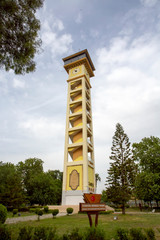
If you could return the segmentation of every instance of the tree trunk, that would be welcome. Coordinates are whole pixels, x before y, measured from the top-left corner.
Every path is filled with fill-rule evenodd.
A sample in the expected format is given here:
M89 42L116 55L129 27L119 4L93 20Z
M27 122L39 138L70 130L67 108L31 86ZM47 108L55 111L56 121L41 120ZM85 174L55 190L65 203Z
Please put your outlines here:
M125 204L123 204L122 207L122 214L125 215Z
M135 196L135 205L137 208L137 200Z
M156 201L157 209L159 206L158 200L157 199Z

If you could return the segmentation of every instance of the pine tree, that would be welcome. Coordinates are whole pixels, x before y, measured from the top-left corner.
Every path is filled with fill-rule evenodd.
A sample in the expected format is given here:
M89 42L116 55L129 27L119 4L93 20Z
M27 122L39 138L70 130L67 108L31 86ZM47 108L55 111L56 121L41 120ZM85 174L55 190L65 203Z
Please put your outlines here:
M109 200L116 204L121 204L122 208L122 213L125 214L125 206L126 202L130 199L132 191L133 184L135 177L136 170L136 166L132 157L132 151L131 151L129 139L127 135L124 131L122 126L118 123L116 126L116 130L114 135L112 144L110 160L111 160L110 167L108 171L108 176L106 182L106 189L107 195Z

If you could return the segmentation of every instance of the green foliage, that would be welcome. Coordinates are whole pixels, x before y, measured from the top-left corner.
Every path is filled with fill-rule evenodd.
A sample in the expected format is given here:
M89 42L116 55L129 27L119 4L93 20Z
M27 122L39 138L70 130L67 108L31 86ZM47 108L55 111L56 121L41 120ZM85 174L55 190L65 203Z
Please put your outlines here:
M58 170L50 170L48 172L50 175L50 177L51 175L54 180L60 180L61 183L63 180L63 172L61 172Z
M42 205L51 204L56 204L57 185L55 181L57 180L53 180L51 176L47 173L42 172L42 173L36 175L30 179L29 184L29 190L30 202L33 203Z
M4 205L0 204L0 223L2 223L2 224L6 221L7 217L7 209Z
M37 228L29 227L24 227L20 229L18 239L16 240L40 240L38 239L45 240L52 240L57 239L56 234L56 230L55 228L47 227L35 227Z
M52 178L54 182L55 186L55 198L56 200L54 204L59 204L57 205L61 204L62 192L62 188L63 176L63 172L61 172L58 170L49 170L48 173Z
M18 209L13 209L12 214L13 212L13 216L17 214L18 213Z
M103 190L102 192L101 199L102 204L103 203L107 203L108 202L108 198L107 195L106 190Z
M131 228L129 232L127 229L120 228L118 229L117 229L116 233L115 240L155 240L155 234L153 230L154 229L147 229L145 230L146 234L141 230L143 229L137 228Z
M160 139L156 137L151 136L151 137L142 139L141 142L133 144L133 151L134 159L139 162L139 173L136 179L135 184L135 191L136 197L145 201L150 201L154 200L157 202L157 206L158 206L158 202L160 199Z
M55 229L48 227L36 227L34 232L33 239L34 240L52 240L56 239L55 240L57 239L56 234L56 229Z
M43 210L40 209L36 211L36 213L38 216L38 222L40 220L40 216L44 215L43 214Z
M59 213L59 209L55 209L51 211L53 212L52 213L53 217L57 215Z
M37 240L41 239L42 240L46 240L47 231L46 227L36 227L34 233L34 235L33 240Z
M115 240L129 240L128 231L128 230L120 228L118 229L117 229L115 237Z
M130 235L132 240L147 240L147 238L142 231L142 229L138 228L133 228L131 229L130 230Z
M48 213L49 209L49 207L47 206L44 207L44 212L47 213Z
M65 240L80 240L84 239L85 240L82 236L83 235L79 233L79 229L77 228L74 229L70 232L72 233L67 233L63 234L62 238L60 239Z
M150 228L145 230L146 231L147 239L148 240L156 240L154 231L152 231L154 230Z
M66 211L67 209L67 213L68 215L73 213L73 208L67 208Z
M124 131L122 126L118 123L116 126L116 130L113 139L110 158L112 162L110 164L110 168L108 171L108 176L106 182L106 191L108 199L112 202L116 204L121 204L122 206L122 213L125 214L125 206L126 202L130 199L131 196L134 183L136 174L136 166L132 157L132 152L131 152L129 139L127 135Z
M134 143L133 146L133 152L135 160L139 162L141 169L142 170L147 172L158 173L160 172L160 139L157 137L152 136L148 138L144 138L138 143Z
M22 227L19 232L19 234L17 240L32 240L32 234L33 228L31 227Z
M98 173L95 173L95 177L96 187L97 187L98 180L100 182L101 182L101 178Z
M4 163L0 162L0 202L4 205L8 207L12 206L10 207L16 208L20 206L25 200L25 193L24 193L22 184L21 177L16 168L14 165L15 164L8 163Z
M31 72L35 70L35 63L33 59L41 44L41 41L38 36L38 32L40 29L40 21L35 17L36 10L43 6L43 0L22 1L18 0L17 1L7 0L0 0L0 17L1 21L0 26L1 31L0 38L0 67L4 67L7 72L11 69L17 74L22 74Z
M37 208L33 210L35 211L34 212L38 215L38 213L40 209L41 208Z
M88 228L86 234L85 232L84 239L87 240L105 240L105 234L103 230L101 228L97 227L96 228L90 227L92 228Z
M19 213L20 212L28 212L29 211L29 207L22 207L24 206L18 208Z
M36 213L40 216L44 215L43 214L43 211L41 210L40 210Z
M50 204L58 204L61 202L62 182L62 173L58 170L50 171L46 173L43 171L43 160L36 158L29 158L23 162L19 162L17 166L14 166L14 164L8 163L4 163L0 162L0 202L5 205L10 209L19 208L24 202L24 206L29 203L32 205L35 204L43 205L44 206Z
M35 208L31 208L30 207L29 212L34 213L35 211L35 214L37 210Z
M5 225L0 225L0 240L11 240L11 234L9 230L7 229Z
M98 214L106 215L114 213L114 211L110 210L106 211L103 211Z

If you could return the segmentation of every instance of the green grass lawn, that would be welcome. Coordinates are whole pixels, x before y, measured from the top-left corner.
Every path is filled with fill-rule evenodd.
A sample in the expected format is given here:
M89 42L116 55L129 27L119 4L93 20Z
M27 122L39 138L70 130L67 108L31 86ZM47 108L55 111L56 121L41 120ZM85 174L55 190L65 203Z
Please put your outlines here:
M21 215L21 217L27 216L31 216L36 214L35 213L27 212L19 212ZM13 213L12 212L8 212L7 217L8 218L13 218L14 216L14 218L18 217L18 212L17 214L13 216Z
M114 236L116 229L121 227L122 228L128 229L133 228L153 228L155 232L157 240L160 240L160 233L158 229L160 230L160 214L154 214L150 213L146 214L137 214L131 213L133 214L129 214L123 215L121 214L99 215L99 226L105 231L107 240L111 240ZM9 224L8 227L12 231L12 235L13 239L16 239L18 233L18 229L21 227L26 226L30 226L34 227L39 226L54 227L57 229L57 233L61 235L67 232L68 230L69 232L74 228L79 228L81 232L87 231L86 230L86 228L89 227L89 223L87 215L83 214L76 214L74 215L59 217L52 219L48 219L37 221L24 222L13 224ZM114 220L114 216L118 216L118 220Z

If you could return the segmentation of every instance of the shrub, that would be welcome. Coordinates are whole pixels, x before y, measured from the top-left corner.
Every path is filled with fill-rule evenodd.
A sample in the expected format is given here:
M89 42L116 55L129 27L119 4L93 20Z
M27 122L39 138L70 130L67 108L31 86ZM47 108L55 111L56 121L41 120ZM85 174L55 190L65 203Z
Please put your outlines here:
M35 213L36 209L35 208L31 208L30 207L29 212L34 213Z
M29 208L27 207L19 207L18 210L20 212L28 212L29 210Z
M53 239L57 240L58 238L56 235L56 228L48 228L48 236L47 240L55 240Z
M59 209L55 209L51 211L53 212L52 213L53 217L54 217L59 213Z
M45 227L36 227L34 233L33 240L37 240L41 239L42 240L46 240L47 238L47 228Z
M7 217L7 209L4 205L0 204L0 223L2 223L2 224L6 221Z
M147 239L150 240L156 240L154 231L152 230L154 229L149 228L151 229L147 229L145 230L147 235Z
M118 229L117 229L116 233L115 240L129 240L128 231L128 230L120 228Z
M101 214L106 215L114 213L114 211L110 210L106 211L104 211L103 213L103 211L98 214Z
M147 240L147 237L145 236L140 228L132 228L131 230L130 228L130 232L131 238L133 240Z
M18 213L18 209L13 209L12 214L13 212L13 216L17 214Z
M83 236L79 233L79 229L77 228L75 229L73 229L71 233L63 234L62 239L63 240L82 240L83 238Z
M47 206L44 207L44 212L47 213L48 213L49 209L49 207Z
M66 211L67 209L67 213L68 215L73 213L73 208L67 208Z
M84 235L84 240L105 240L105 234L103 230L98 227L95 228L91 227L92 228L88 228L86 233Z
M0 226L0 240L11 240L11 235L10 231L5 227L7 226L1 225Z
M30 227L24 227L20 229L18 238L16 239L19 240L23 240L21 239L26 240L31 240L32 238L32 229L34 228Z
M36 208L34 211L37 215L40 210L40 208Z
M57 239L56 233L56 229L54 227L54 229L50 227L36 227L34 232L33 239L34 240L52 240Z
M114 212L121 212L123 210L119 208L118 208L114 210L116 211Z
M40 216L44 215L43 214L43 212L44 211L40 210L37 212L38 218L38 220L40 220Z

